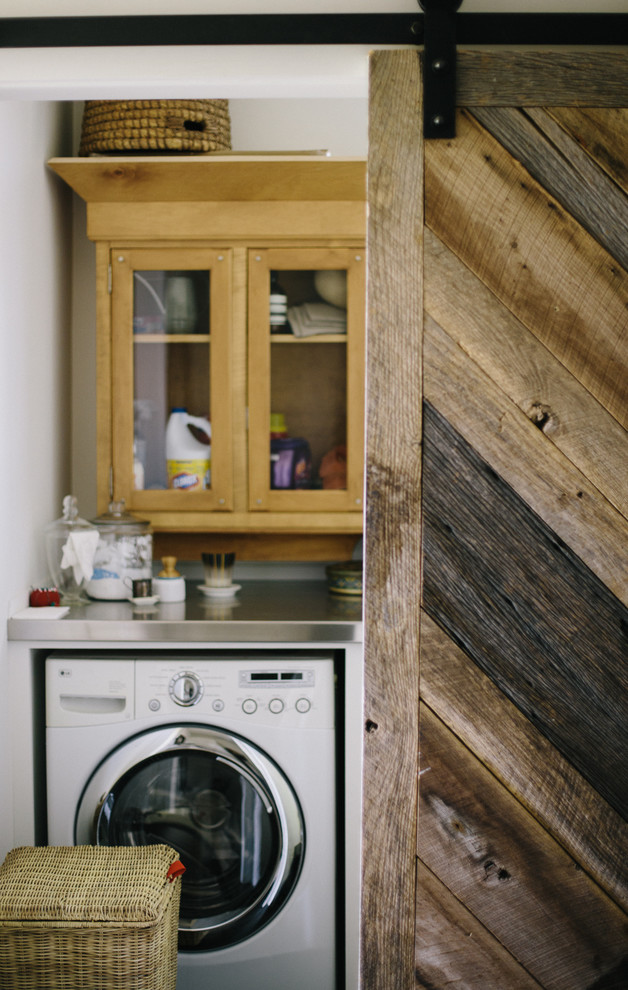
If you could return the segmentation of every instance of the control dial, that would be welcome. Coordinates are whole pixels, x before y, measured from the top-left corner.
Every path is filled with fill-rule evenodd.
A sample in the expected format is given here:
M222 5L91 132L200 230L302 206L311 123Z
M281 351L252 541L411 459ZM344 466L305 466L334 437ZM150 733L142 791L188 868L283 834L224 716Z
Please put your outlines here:
M203 685L199 677L195 673L183 671L176 674L170 682L169 689L170 696L175 703L181 706L188 707L195 705L201 699L203 692Z

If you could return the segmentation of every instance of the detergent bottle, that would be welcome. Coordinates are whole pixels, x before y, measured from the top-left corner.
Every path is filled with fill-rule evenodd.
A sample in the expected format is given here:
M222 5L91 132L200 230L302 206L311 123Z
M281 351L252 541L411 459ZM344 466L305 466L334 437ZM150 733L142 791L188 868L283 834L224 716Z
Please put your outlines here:
M168 488L184 491L198 491L210 488L211 448L211 427L207 418L191 416L184 407L174 407L171 412L166 429L166 452Z

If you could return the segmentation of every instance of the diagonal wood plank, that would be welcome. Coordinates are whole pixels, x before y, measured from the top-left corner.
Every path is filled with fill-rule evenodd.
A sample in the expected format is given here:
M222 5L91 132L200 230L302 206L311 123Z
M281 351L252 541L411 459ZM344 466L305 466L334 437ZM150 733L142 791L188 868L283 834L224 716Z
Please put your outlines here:
M628 228L628 198L580 146L547 112L540 108L530 108L525 111L510 107L492 107L475 109L473 115L507 150L525 166L526 170L564 206L567 210L624 268L628 268L628 244L625 239Z
M593 105L579 109L564 107L557 105L549 108L548 113L576 139L593 159L608 173L610 177L628 194L628 99L621 105L612 109L597 107Z
M454 985L465 990L541 990L539 983L518 964L495 937L491 935L420 859L417 864L417 910L415 971L417 988L450 987Z
M546 990L571 990L588 987L606 973L613 973L626 955L626 915L601 892L560 847L424 704L421 709L421 746L422 762L418 854L428 867L454 893Z
M434 141L426 145L426 223L624 426L628 426L628 275L560 206L468 113L460 112L457 119L458 137L452 141Z
M571 765L424 611L421 622L421 695L423 700L469 749L514 795L540 823L624 910L628 910L628 824L615 812Z
M625 716L625 699L628 695L628 671L625 664L628 611L609 590L497 474L427 401L424 412L424 577L423 606L432 617L620 814L628 817L628 727Z
M621 601L628 605L628 521L604 499L593 485L493 382L448 336L428 315L426 321L424 389L426 398L477 452L582 559Z
M516 404L624 516L628 517L628 434L544 346L510 312L462 262L431 231L425 230L425 307L430 315L460 347Z

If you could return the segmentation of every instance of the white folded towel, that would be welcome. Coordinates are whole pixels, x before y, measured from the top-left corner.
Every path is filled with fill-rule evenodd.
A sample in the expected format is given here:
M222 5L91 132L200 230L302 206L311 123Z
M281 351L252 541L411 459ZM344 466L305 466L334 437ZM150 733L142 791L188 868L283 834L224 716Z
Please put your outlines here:
M93 561L100 534L96 529L71 532L62 550L61 569L73 568L74 578L77 584L81 584L85 580L91 579L93 572Z
M302 337L320 334L346 333L347 316L346 310L326 303L312 302L288 308L288 321L295 336Z

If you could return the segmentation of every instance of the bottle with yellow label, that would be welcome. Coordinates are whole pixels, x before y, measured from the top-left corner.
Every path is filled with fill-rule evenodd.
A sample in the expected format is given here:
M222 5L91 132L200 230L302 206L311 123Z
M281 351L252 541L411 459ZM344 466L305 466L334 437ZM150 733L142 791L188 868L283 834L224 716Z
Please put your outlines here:
M208 419L189 415L185 407L174 407L171 412L166 429L166 452L168 488L184 491L197 491L211 488L211 427Z

